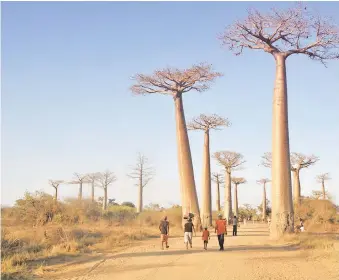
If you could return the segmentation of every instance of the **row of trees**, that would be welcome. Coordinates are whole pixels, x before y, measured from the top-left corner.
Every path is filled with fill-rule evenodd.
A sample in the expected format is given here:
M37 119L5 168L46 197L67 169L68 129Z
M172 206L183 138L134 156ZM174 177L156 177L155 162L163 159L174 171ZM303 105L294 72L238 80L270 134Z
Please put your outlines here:
M288 120L286 58L296 54L303 54L314 60L324 63L328 60L339 58L338 50L339 46L339 31L337 27L327 20L310 14L301 3L292 8L280 11L275 9L265 15L256 10L249 12L247 18L228 26L219 38L224 46L239 55L246 49L263 51L272 55L276 63L276 74L273 97L272 138L271 168L272 174L272 217L271 236L279 236L285 232L294 230L294 213L292 199L291 172ZM200 224L200 212L196 190L192 160L184 111L183 100L183 94L192 91L203 92L210 88L210 84L223 74L212 70L212 66L204 63L186 69L168 68L157 70L152 75L138 74L134 76L135 83L131 88L132 92L139 95L160 94L172 96L175 106L178 159L183 214L194 212L197 218L195 222ZM226 169L226 187L225 216L229 217L231 210L231 171L243 163L242 156L237 153L224 151L215 153L215 157ZM209 140L209 126L205 126L205 120L197 123L198 129L205 131L205 145L203 206L203 220L208 219L206 212L210 212L210 179L209 154L208 150Z
M61 184L79 184L78 199L82 201L83 185L86 184L91 184L91 199L93 203L95 200L95 188L98 187L104 190L104 195L102 201L103 209L106 210L107 208L108 196L108 188L111 184L117 180L117 178L113 172L107 170L104 172L99 172L84 174L74 173L74 179L70 181L62 180L49 180L49 184L55 189L55 193L54 197L57 202L58 198L58 189ZM137 212L141 212L143 207L143 189L155 175L155 169L148 164L148 159L143 155L139 153L137 159L135 166L131 167L131 172L127 176L132 179L136 180L136 185L138 188L138 195Z

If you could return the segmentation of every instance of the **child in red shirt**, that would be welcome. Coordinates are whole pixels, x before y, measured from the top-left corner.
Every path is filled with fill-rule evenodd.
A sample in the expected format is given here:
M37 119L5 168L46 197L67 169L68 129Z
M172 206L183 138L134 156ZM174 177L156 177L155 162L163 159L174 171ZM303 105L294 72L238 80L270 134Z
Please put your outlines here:
M208 240L210 239L210 235L208 230L207 227L205 227L202 234L202 239L204 243L204 249L207 250L207 248Z

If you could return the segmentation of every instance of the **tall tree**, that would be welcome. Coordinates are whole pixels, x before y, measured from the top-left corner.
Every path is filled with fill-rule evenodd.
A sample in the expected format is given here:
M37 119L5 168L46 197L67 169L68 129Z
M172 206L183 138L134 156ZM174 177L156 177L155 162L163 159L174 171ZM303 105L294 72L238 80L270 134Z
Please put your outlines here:
M64 183L64 181L62 180L49 180L49 184L55 189L55 193L54 198L56 202L58 199L58 188L60 184Z
M231 125L228 119L217 115L216 114L210 115L201 114L201 115L193 119L193 120L187 124L188 130L200 130L204 131L204 141L203 164L202 195L203 196L202 207L202 222L204 227L212 225L212 212L211 189L211 180L210 157L210 130L220 130L221 127L227 127Z
M247 183L246 179L245 179L241 177L232 177L231 179L234 185L234 214L238 219L239 214L238 201L238 185Z
M103 210L106 210L107 208L107 201L108 197L107 196L108 186L113 183L117 179L113 172L107 170L104 172L100 173L100 174L97 178L98 183L101 188L103 188L104 192L103 203Z
M316 177L317 182L322 184L322 196L325 201L326 197L325 182L325 181L330 180L331 180L330 174L328 173L325 173L321 174L317 176Z
M70 184L79 184L78 200L82 200L83 190L83 184L89 183L88 177L87 174L80 174L75 172L74 175L73 173L75 179L67 183Z
M221 211L220 198L220 187L223 183L224 185L224 178L222 174L220 173L212 173L212 182L213 180L216 184L216 209L219 213Z
M291 170L293 173L293 179L294 177L293 184L294 191L293 194L294 202L297 204L301 203L300 202L301 191L300 180L300 170L308 167L316 163L319 159L319 158L313 155L309 156L299 153L292 153L291 156Z
M339 46L339 32L337 27L328 20L311 14L300 4L294 7L284 10L271 9L272 11L264 14L256 10L249 11L248 16L245 20L239 21L227 27L220 38L225 46L239 55L246 49L264 51L272 55L276 63L276 73L273 98L272 146L272 213L271 236L278 237L287 231L293 232L294 226L290 164L290 153L288 119L286 64L287 58L295 54L303 54L314 60L324 63L328 60L339 58L338 50Z
M142 212L143 208L143 188L148 184L150 180L152 180L155 174L155 172L154 168L148 165L148 158L145 156L139 153L138 155L136 164L132 169L131 173L127 175L129 177L137 180L136 186L138 187L138 196L137 211L138 213Z
M194 223L197 227L200 222L200 214L198 201L195 184L192 160L186 124L182 97L184 93L191 91L203 92L210 88L210 83L223 74L213 71L211 65L205 64L199 64L187 69L167 68L161 70L157 70L151 75L138 74L134 77L135 83L131 88L132 92L137 95L160 94L172 96L175 104L176 126L178 154L178 162L181 190L182 210L184 215L192 211L195 215Z
M245 161L240 153L238 153L230 151L220 151L214 153L213 158L216 159L219 164L225 168L225 193L224 214L225 218L229 220L232 218L232 206L231 183L231 174L233 170L239 169L239 168Z
M95 186L96 186L95 184L100 175L100 172L94 172L96 173L91 173L87 175L89 183L91 184L91 201L94 202L95 200Z
M266 211L267 207L266 203L267 199L266 194L266 184L270 182L271 182L271 180L267 178L263 178L259 180L257 180L257 183L263 186L263 190L262 207L262 217L263 221L266 221Z

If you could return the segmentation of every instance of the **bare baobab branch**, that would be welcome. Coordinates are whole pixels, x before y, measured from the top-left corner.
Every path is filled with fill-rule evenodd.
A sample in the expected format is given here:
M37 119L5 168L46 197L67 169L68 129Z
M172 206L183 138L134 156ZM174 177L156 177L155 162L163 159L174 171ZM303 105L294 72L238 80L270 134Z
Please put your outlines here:
M87 176L89 183L91 183L91 199L93 203L95 199L95 197L94 196L96 184L97 179L100 177L100 172L97 172L93 173L89 173Z
M220 173L212 173L212 178L211 178L213 182L221 184L225 183L224 182L224 176Z
M234 152L230 151L222 151L218 152L215 152L213 156L214 160L215 158L219 164L223 166L228 170L233 170L237 168L241 165L246 162L243 158L243 157L244 156L239 153Z
M152 75L136 74L133 78L136 82L131 88L132 93L144 95L155 93L169 95L173 96L174 98L183 93L193 90L200 92L206 91L209 87L210 83L216 78L222 76L222 74L218 72L214 72L211 65L204 63L200 63L202 64L194 65L190 68L181 70L181 69L169 67L161 70L156 70Z
M82 188L83 184L88 183L90 182L87 174L80 174L75 172L74 175L73 173L75 179L71 181L67 182L67 184L79 184L79 188L78 199L81 200L82 200Z
M271 180L267 178L263 178L261 179L256 181L258 185L259 184L261 185L271 182Z
M260 166L261 165L265 167L271 168L272 166L272 154L270 152L266 152L261 158L262 158Z
M243 184L247 183L247 180L245 178L239 177L232 177L232 182L236 185Z
M299 170L305 168L307 168L312 165L316 163L319 159L319 158L313 155L309 156L299 153L292 153L291 156L291 169L292 171Z
M329 173L322 173L324 174L317 175L316 178L318 183L322 183L327 180L331 180L331 178Z
M270 13L264 14L256 10L250 10L246 19L241 22L239 21L227 28L220 38L224 44L237 55L241 54L244 48L253 49L258 49L273 54L282 53L286 57L295 54L303 54L308 56L312 59L321 61L323 63L327 60L339 58L339 28L329 20L312 14L300 4L286 10L272 9Z
M220 127L228 127L231 125L230 121L226 118L216 115L217 114L209 115L201 114L201 115L197 117L192 119L192 120L187 126L188 130L199 130L208 131L212 129L216 130L220 130L219 126Z

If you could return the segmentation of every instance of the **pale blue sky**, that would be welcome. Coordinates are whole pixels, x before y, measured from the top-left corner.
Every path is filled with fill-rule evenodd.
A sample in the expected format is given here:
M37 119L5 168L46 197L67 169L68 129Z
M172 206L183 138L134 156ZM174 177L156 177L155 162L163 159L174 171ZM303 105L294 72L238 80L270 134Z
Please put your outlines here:
M48 179L71 179L73 172L94 172L109 169L115 172L118 178L109 190L109 197L122 201L136 201L137 189L126 176L129 166L134 163L138 151L144 153L157 169L157 176L145 190L145 203L153 202L165 204L180 203L173 99L165 96L134 97L130 94L131 76L137 72L151 73L154 69L169 66L186 67L204 60L213 64L215 69L224 73L224 77L217 80L210 90L204 93L190 92L183 97L187 120L201 113L216 113L229 118L233 124L231 128L211 133L211 151L232 150L243 153L247 161L246 168L235 175L247 177L248 184L240 186L239 195L240 204L247 203L258 205L261 199L261 188L255 183L258 178L271 176L269 170L258 166L262 154L271 149L271 110L274 75L274 60L270 55L257 51L247 51L241 56L235 56L226 49L221 48L217 36L225 26L246 15L246 8L256 6L264 11L272 6L287 7L293 3L200 2L116 3L112 2L44 3L13 3L2 4L2 204L11 204L26 191L43 190L53 194L53 190L48 184ZM327 183L327 188L339 204L339 147L339 61L330 62L327 68L302 56L288 58L289 121L291 151L317 154L321 159L317 164L301 173L302 194L309 195L313 189L320 189L314 178L318 173L330 172L333 179ZM203 138L202 132L191 132L190 138L197 188L200 197ZM308 5L339 23L339 2L313 3ZM77 196L77 186L60 186L60 197ZM212 161L213 172L221 169ZM85 186L84 194L88 196L91 188Z

